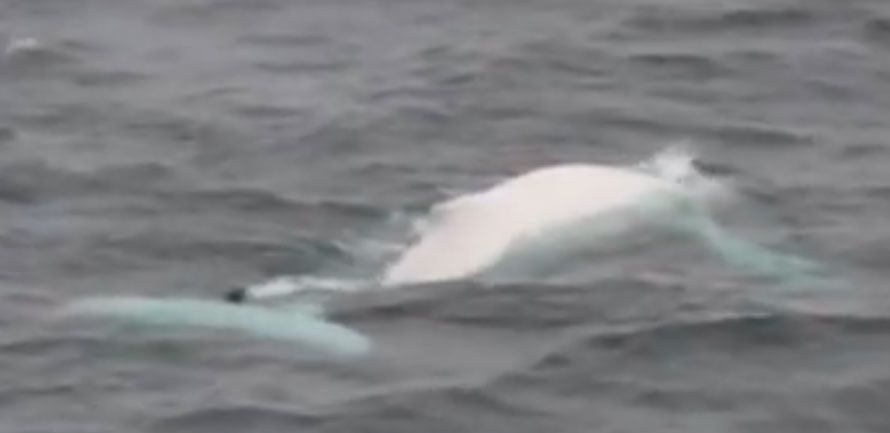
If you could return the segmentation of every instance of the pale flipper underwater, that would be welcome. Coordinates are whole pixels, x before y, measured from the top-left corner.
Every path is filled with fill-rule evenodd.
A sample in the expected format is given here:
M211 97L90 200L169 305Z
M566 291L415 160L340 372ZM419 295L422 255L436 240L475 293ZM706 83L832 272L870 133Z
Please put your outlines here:
M372 344L370 339L357 331L326 319L321 305L301 302L277 307L245 304L233 304L221 301L184 298L156 298L119 296L85 298L65 306L60 313L64 318L110 318L122 323L150 326L181 327L200 327L219 330L227 330L256 337L279 340L297 344L300 348L310 352L339 357L355 357L365 355L371 350Z
M737 235L725 228L710 215L707 211L696 206L692 206L675 221L677 227L705 246L708 250L716 255L721 261L751 277L769 279L786 288L838 288L844 284L840 277L829 273L829 267L814 260L775 250Z

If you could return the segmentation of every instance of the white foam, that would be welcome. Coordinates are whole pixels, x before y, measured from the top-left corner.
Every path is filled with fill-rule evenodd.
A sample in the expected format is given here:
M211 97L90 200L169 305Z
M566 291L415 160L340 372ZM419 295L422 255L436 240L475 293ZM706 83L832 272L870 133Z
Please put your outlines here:
M276 298L304 293L335 292L346 293L360 291L369 285L367 281L342 278L327 277L308 275L301 276L280 276L246 287L245 294L248 299L257 300Z
M5 54L9 55L13 55L18 53L29 52L40 50L43 46L37 39L29 37L24 38L16 38L8 41L4 49Z

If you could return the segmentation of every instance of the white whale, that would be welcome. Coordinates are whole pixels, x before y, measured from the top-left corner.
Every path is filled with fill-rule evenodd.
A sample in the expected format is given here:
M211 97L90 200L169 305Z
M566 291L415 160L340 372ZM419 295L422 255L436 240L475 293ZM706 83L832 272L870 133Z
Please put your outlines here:
M671 225L676 229L686 213L699 212L727 197L727 190L696 171L690 154L673 149L657 155L649 163L635 167L620 167L591 164L569 164L541 168L507 180L483 191L457 197L433 207L422 235L385 272L380 280L385 287L471 278L480 278L543 271L583 252L602 248L612 241L620 241L630 234Z
M728 263L764 275L795 282L813 283L817 266L809 261L778 253L731 235L711 218L710 209L732 197L731 190L696 171L690 154L675 149L660 153L646 163L633 167L618 167L590 164L569 164L541 168L504 181L488 189L457 197L432 207L427 224L420 237L387 268L379 280L380 286L391 287L464 279L519 278L555 271L564 262L591 257L584 253L600 251L612 245L623 245L640 233L678 232L702 243ZM90 298L73 303L65 310L68 314L116 318L130 322L154 325L197 326L238 331L262 337L289 340L314 350L341 356L359 356L371 351L372 341L359 332L326 319L315 304L299 304L285 309L225 304L220 301L205 301L179 298L163 299L129 298ZM298 279L281 277L236 291L238 300L284 296L307 289L352 292L361 286L345 281L307 277Z

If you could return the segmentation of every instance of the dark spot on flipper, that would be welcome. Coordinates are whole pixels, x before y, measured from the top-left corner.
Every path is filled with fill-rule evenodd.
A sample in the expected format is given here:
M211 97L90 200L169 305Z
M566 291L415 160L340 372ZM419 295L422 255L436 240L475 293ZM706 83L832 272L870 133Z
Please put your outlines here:
M247 295L247 289L238 287L240 288L235 288L230 290L225 294L224 299L231 303L242 303L246 301Z

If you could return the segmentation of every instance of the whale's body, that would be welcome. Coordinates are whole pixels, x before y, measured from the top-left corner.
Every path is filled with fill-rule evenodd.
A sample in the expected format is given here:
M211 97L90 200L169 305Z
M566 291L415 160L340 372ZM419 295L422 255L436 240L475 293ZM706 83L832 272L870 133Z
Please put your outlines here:
M598 247L610 239L620 238L629 232L655 226L667 220L666 216L689 209L698 197L697 191L680 182L688 176L670 178L634 169L590 164L569 164L538 169L505 181L487 190L458 197L433 207L428 224L418 241L404 252L386 271L381 280L383 285L393 286L477 277L537 266L547 262L554 262L582 250Z
M811 262L768 249L730 234L717 224L708 211L733 195L723 185L696 171L691 155L670 149L635 167L619 167L590 164L569 164L540 168L504 181L488 189L463 195L433 206L426 225L416 242L406 248L375 283L388 287L464 279L523 280L558 271L563 262L587 261L589 253L631 244L638 234L680 233L705 245L724 261L752 273L794 283L813 283L820 267ZM181 298L162 299L102 297L78 300L63 310L69 315L114 318L130 323L170 326L194 326L237 331L261 337L291 341L311 350L341 356L359 356L371 350L372 341L357 331L324 318L320 305L299 303L285 309L262 306L248 306ZM354 291L353 285L319 284L326 280L279 278L243 289L238 300L285 296L310 287L340 291Z

